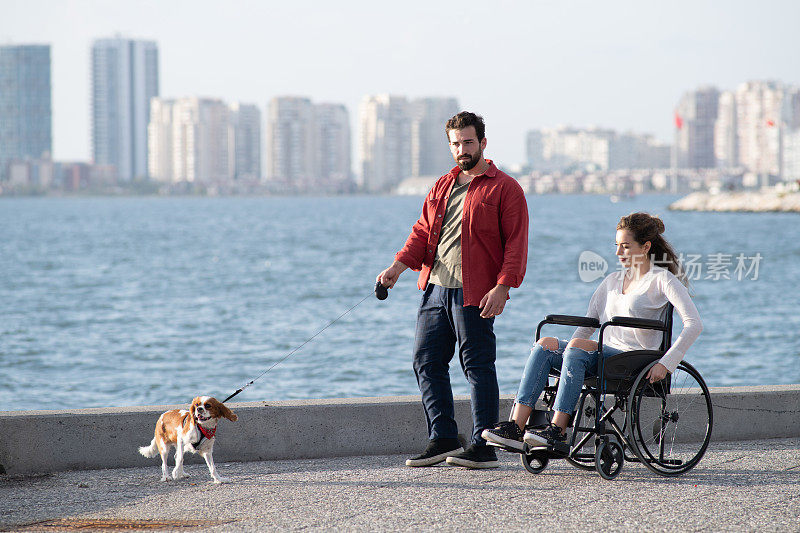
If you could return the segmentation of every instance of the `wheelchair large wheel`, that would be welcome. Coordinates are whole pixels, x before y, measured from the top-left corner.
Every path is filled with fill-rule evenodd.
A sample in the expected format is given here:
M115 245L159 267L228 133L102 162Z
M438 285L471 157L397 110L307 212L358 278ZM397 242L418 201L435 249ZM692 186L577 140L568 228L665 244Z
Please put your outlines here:
M574 445L569 456L565 457L569 463L578 468L589 471L595 470L595 442L594 433L582 431L575 429L581 427L594 427L596 403L593 395L583 393L574 417L572 427L572 431L575 436Z
M533 474L537 474L543 471L547 466L549 462L549 457L544 453L535 451L529 454L521 453L520 455L522 464L527 471Z
M665 476L678 476L690 470L701 460L709 444L713 422L712 406L709 390L699 373L689 363L681 362L674 372L662 381L651 384L645 377L655 361L641 371L637 377L629 395L627 409L628 424L633 450L639 460L655 473Z

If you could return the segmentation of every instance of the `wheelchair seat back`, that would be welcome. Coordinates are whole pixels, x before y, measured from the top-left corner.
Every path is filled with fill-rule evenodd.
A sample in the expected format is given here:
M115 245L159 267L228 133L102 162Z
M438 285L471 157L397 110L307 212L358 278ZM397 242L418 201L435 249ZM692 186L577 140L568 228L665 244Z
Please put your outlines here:
M646 366L662 357L663 352L656 350L634 350L611 356L605 359L603 367L605 383L604 389L608 393L625 392L629 390L633 382L638 375ZM669 394L669 375L647 395L664 394ZM597 378L590 378L585 381L586 386L597 388Z
M604 390L609 393L625 392L629 390L633 382L640 372L649 364L660 359L671 347L672 341L673 314L674 308L672 304L668 303L662 315L663 329L662 340L659 350L636 350L624 352L607 358L603 361ZM655 384L645 392L645 396L660 396L669 394L671 374L667 374L666 378ZM596 378L585 384L591 387L598 387Z

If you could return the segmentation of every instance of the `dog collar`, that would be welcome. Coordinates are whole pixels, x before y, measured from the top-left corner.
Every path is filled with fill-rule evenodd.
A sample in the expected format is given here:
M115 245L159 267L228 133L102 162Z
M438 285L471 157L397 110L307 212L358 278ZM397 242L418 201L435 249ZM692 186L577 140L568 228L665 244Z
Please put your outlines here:
M195 419L196 426L200 431L200 437L196 443L192 443L193 448L197 448L204 438L212 439L214 436L217 428L215 427L210 432L201 426L199 422ZM185 426L185 421L184 424Z
M200 431L205 438L210 439L214 437L217 428L215 427L214 426L213 430L209 431L205 429L199 424L197 424L198 427Z

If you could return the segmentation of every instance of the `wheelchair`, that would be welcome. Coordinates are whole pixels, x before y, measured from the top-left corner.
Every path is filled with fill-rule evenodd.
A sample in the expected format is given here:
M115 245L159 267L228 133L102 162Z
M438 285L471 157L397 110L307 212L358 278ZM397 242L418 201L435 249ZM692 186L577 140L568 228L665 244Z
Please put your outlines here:
M615 316L603 325L595 318L561 315L549 315L537 326L535 342L539 340L543 326L552 324L557 325L599 328L598 348L602 350L603 334L608 327L620 327L659 330L663 332L662 342L658 350L634 350L599 359L596 375L585 379L576 409L570 420L571 434L566 445L552 447L523 445L523 450L505 449L521 454L521 462L528 472L538 474L546 468L550 459L562 458L578 468L597 471L602 478L611 480L619 475L625 461L640 462L653 472L663 476L678 476L692 469L702 458L709 444L713 423L713 410L709 391L704 380L693 366L684 361L661 381L652 384L645 378L648 372L671 346L673 306L669 303L662 320ZM541 429L549 423L558 386L559 372L553 368L541 399L548 410L533 410L527 428Z

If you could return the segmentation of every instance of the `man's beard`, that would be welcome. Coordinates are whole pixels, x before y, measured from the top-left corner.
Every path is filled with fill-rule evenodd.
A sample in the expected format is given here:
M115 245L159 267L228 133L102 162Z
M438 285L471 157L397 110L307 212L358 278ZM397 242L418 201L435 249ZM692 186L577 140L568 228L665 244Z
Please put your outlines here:
M477 153L473 155L470 155L469 159L462 159L460 158L456 161L458 166L462 171L466 171L470 170L476 166L480 160L482 156L482 150Z

